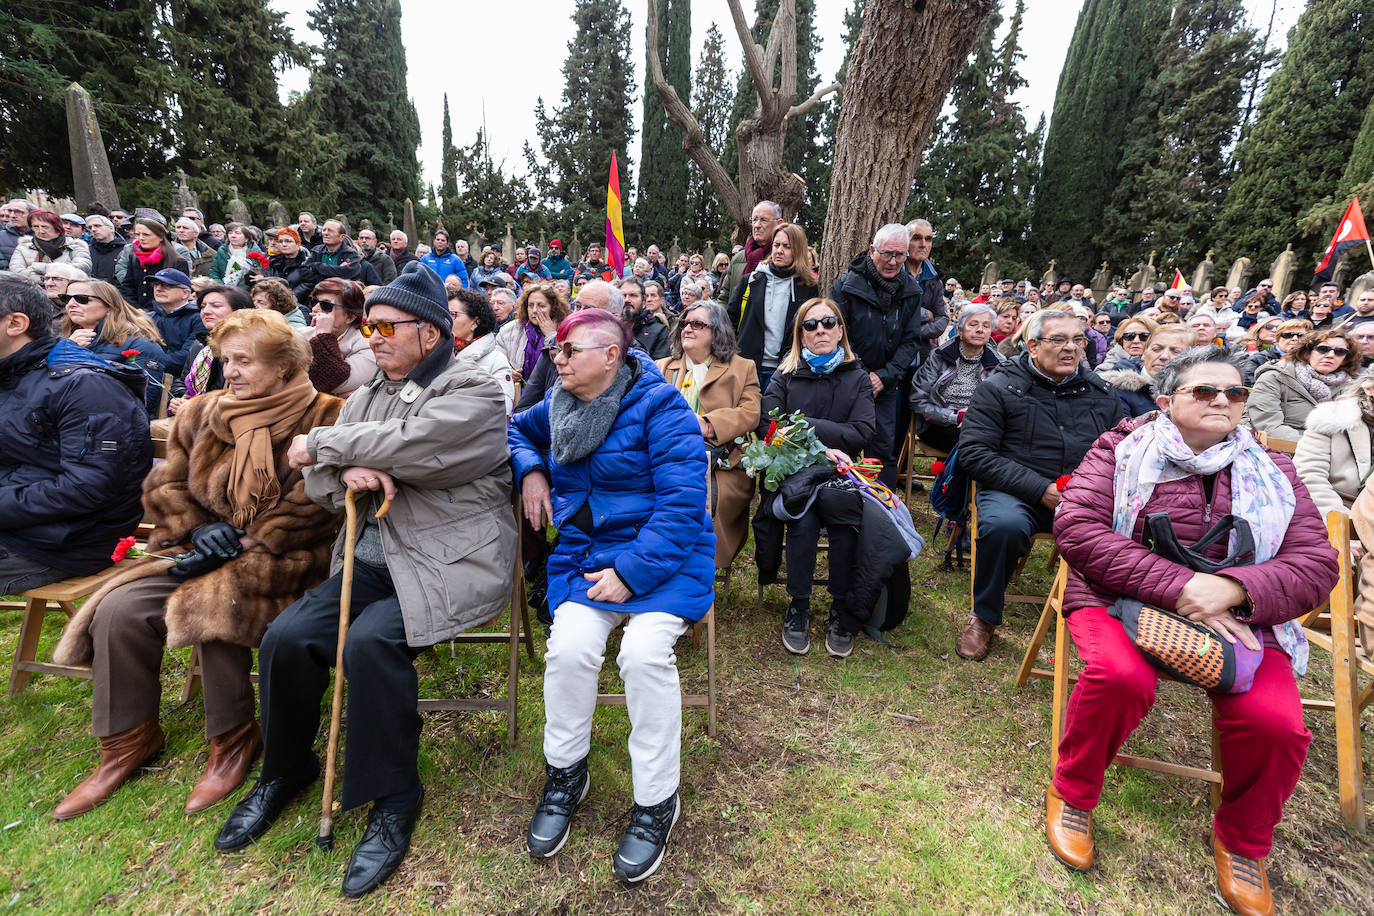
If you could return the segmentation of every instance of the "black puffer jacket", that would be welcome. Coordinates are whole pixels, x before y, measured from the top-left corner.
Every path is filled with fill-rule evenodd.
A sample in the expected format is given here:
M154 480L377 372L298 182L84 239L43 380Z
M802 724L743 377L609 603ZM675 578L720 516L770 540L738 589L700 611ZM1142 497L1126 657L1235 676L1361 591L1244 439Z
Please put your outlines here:
M0 362L0 546L73 575L89 575L110 565L110 556L118 539L133 532L142 517L141 486L154 458L144 404L145 374L135 367L111 365L67 339L50 337L30 343Z
M920 310L924 294L922 287L905 269L899 271L893 281L896 285L895 293L890 296L878 292L868 278L865 262L871 263L870 255L865 251L853 259L848 268L833 284L830 296L840 306L851 346L863 362L882 382L885 389L890 389L902 381L917 358L921 328Z
M762 370L762 360L765 354L765 307L770 277L761 264L745 283L736 284L727 306L727 311L735 327L740 354L754 361ZM791 296L782 327L781 344L777 355L779 360L790 350L792 329L797 311L801 304L819 295L817 287L803 283L794 275L790 278ZM776 278L772 278L774 283L781 282Z
M264 277L281 279L291 288L299 303L303 305L308 303L309 292L311 287L303 286L301 272L303 267L308 260L308 254L302 250L290 257L279 253L271 256L267 267L263 272Z
M92 239L88 244L92 265L90 276L117 284L116 266L119 258L128 242L117 235L109 242L103 243Z
M1096 438L1124 417L1124 410L1115 390L1094 373L1081 369L1068 381L1056 386L1031 368L1030 355L1023 354L1008 361L979 386L966 413L960 436L960 455L970 476L981 486L1005 492L1031 505L1038 504L1048 486L1076 467Z
M759 436L763 436L770 422L770 411L776 408L781 416L800 410L825 446L841 450L855 458L866 448L875 431L875 410L871 383L866 369L857 359L839 366L828 375L818 375L804 362L792 373L776 372L762 398Z
M646 310L641 310L633 320L632 327L636 344L655 360L665 358L669 355L670 347L669 331L664 322Z

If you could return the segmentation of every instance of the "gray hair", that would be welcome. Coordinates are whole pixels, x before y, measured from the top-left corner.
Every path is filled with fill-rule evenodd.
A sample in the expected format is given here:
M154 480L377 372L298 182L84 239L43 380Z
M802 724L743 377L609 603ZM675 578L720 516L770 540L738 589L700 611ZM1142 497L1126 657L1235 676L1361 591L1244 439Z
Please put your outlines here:
M683 291L690 289L700 300L704 298L700 287L689 281L683 280L679 286L679 299L681 298Z
M590 281L583 286L579 294L579 298L589 290L596 294L604 289L606 297L605 311L618 318L622 316L624 301L623 292L608 282L600 279Z
M729 362L738 352L736 335L731 321L725 308L714 300L702 300L688 307L673 325L671 332L670 355L675 358L683 357L682 335L683 325L688 313L700 309L706 310L706 319L712 336L711 355L714 360L723 363Z
M646 294L650 287L657 289L660 295L664 294L663 284L655 280L646 280L640 285Z
M93 225L99 225L113 228L113 222L106 217L98 214L94 214L86 217L86 222L88 226Z
M1077 323L1077 317L1070 312L1059 309L1046 309L1037 312L1032 316L1027 327L1026 340L1040 339L1043 333L1044 326L1047 322L1055 320L1068 320Z
M910 244L910 233L905 225L896 223L890 223L882 226L878 229L873 238L872 245L875 249L885 240L901 238L904 247Z
M760 206L769 206L773 210L775 219L782 219L783 215L783 210L779 204L771 200L762 200L757 203L754 209L756 209Z
M26 276L6 271L0 274L0 317L12 314L22 314L28 317L28 336L34 340L41 340L52 336L52 309L43 287Z
M978 316L987 316L995 326L998 318L997 312L990 306L984 303L972 303L961 308L957 323L957 329L962 330L970 318Z
M1181 386L1184 379L1191 371L1204 365L1211 364L1228 366L1234 369L1243 380L1244 376L1245 353L1230 353L1220 346L1210 345L1194 347L1170 360L1168 364L1160 370L1154 379L1154 386L1157 393L1165 396L1173 396Z
M933 234L934 231L933 226L929 221L923 218L916 218L906 223L905 226L909 233L913 231L918 227L923 226Z
M389 234L389 238L393 238L399 234L404 241L408 242L408 237L404 231L398 229L393 231Z

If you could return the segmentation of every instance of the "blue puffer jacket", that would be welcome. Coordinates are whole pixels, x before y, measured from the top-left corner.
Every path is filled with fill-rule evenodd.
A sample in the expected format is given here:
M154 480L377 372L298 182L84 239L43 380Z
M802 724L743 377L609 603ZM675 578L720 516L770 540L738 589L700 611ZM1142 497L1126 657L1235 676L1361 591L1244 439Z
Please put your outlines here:
M145 405L150 417L154 416L160 404L165 373L170 371L167 366L168 358L164 348L142 336L132 337L119 346L99 339L103 324L103 320L95 329L97 337L87 349L107 362L116 365L131 365L130 360L122 355L127 350L137 350L139 355L133 358L132 365L143 370L147 377L145 392Z
M507 435L517 482L536 469L551 475L554 520L561 541L548 562L548 602L551 609L568 600L609 611L627 613L662 611L694 621L702 619L713 602L715 534L706 505L706 463L699 422L678 391L667 383L647 355L631 349L637 375L621 401L621 409L601 447L589 457L569 466L560 465L548 454L550 446L549 407L552 391L539 404L514 416ZM612 567L633 594L629 600L620 604L590 601L585 594L592 584L582 574ZM570 522L588 504L594 528L590 536Z
M30 343L0 362L0 546L73 575L93 574L110 565L110 556L119 538L133 533L142 517L141 485L153 462L152 445L143 403L145 375L135 367L111 365L68 339L51 337Z
M452 251L447 251L440 256L432 251L419 260L435 271L441 281L445 280L451 275L457 275L464 288L470 287L467 268L462 259Z

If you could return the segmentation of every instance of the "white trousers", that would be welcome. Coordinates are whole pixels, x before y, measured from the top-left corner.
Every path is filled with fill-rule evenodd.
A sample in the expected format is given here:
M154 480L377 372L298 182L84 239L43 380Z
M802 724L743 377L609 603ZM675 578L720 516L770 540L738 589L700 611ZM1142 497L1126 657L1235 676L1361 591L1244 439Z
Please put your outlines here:
M662 802L678 789L680 778L681 738L681 695L674 645L689 625L682 617L662 612L614 613L567 601L556 608L546 654L544 755L550 765L564 769L588 756L600 674L610 631L624 619L625 625L617 663L624 684L631 731L628 745L636 805L649 806Z

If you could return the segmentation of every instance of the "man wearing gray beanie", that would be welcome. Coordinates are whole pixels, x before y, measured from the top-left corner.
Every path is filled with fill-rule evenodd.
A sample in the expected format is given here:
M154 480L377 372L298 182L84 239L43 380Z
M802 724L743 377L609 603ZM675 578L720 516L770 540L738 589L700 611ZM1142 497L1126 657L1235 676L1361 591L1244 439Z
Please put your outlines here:
M421 726L414 658L424 649L492 619L506 607L516 543L503 391L494 379L471 364L455 361L446 291L434 271L420 265L368 296L362 333L369 339L379 370L376 377L351 395L336 423L295 438L287 455L293 467L305 467L306 494L317 503L342 511L347 490L357 493L361 527L355 548L352 612L344 653L349 686L342 800L344 811L372 802L367 829L351 856L342 889L349 898L367 894L396 870L406 853L424 795L416 765ZM229 817L215 841L219 851L239 850L260 838L292 798L316 780L320 767L311 750L336 649L344 547L342 533L335 547L331 578L287 608L269 627L258 650L265 762L258 782ZM382 496L395 501L387 516L375 518Z

